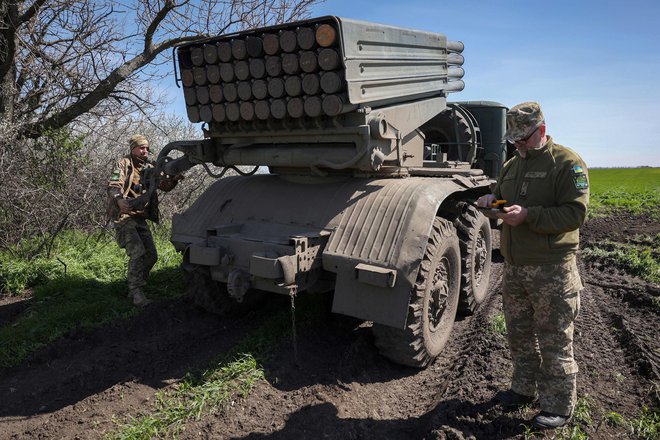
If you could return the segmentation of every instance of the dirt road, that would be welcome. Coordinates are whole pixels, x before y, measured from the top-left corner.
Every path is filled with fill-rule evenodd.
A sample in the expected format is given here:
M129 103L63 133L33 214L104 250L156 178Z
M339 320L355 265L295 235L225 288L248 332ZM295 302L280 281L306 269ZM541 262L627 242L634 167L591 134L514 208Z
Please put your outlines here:
M493 399L497 391L507 388L511 365L504 337L491 330L491 322L501 309L501 256L495 251L489 298L475 315L457 321L449 344L439 358L425 370L399 367L378 355L367 323L329 314L298 333L298 365L294 360L292 345L285 340L265 365L266 380L259 382L247 398L235 402L226 411L189 424L179 438L193 439L414 439L523 438L527 432L524 424L538 409L508 413L501 410ZM233 346L256 323L252 320L219 318L199 310L185 298L153 304L133 320L106 326L90 332L71 334L37 353L26 365L0 374L0 439L97 439L115 428L115 419L134 415L150 406L156 391L174 385L186 372L202 365ZM659 406L660 360L658 285L651 285L613 266L580 262L583 279L582 308L576 324L576 356L579 366L578 395L591 413L591 421L577 424L591 438L621 438L629 435L627 427L604 422L604 417L614 411L629 420L638 417L644 405L654 408ZM647 217L620 216L588 221L582 231L584 247L608 238L622 241L637 233L658 234L660 225ZM0 304L0 321L9 322L22 306L6 300Z

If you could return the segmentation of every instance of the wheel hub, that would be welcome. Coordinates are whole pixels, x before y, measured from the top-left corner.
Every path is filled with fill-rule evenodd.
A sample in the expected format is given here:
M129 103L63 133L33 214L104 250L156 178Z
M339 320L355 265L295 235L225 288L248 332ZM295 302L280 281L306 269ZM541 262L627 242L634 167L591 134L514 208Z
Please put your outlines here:
M474 276L476 284L475 287L479 285L483 276L483 272L488 260L488 250L486 244L486 240L483 232L479 230L479 233L476 239L475 246L474 271Z
M432 332L436 330L440 323L445 310L447 306L447 302L449 290L448 279L448 273L449 261L445 258L443 258L436 267L435 271L433 275L433 280L429 296L428 313L427 311L428 317L429 328Z

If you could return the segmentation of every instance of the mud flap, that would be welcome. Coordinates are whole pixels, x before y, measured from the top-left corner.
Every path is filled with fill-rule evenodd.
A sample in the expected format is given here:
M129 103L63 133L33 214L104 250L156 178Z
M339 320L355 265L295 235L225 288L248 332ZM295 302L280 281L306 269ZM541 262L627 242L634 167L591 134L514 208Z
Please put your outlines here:
M465 187L451 179L414 178L397 180L393 179L374 181L369 185L378 185L378 191L367 191L344 211L338 226L334 231L323 255L323 268L337 274L333 306L333 312L373 321L377 323L403 329L406 324L410 295L421 263L436 214L441 203L449 195Z

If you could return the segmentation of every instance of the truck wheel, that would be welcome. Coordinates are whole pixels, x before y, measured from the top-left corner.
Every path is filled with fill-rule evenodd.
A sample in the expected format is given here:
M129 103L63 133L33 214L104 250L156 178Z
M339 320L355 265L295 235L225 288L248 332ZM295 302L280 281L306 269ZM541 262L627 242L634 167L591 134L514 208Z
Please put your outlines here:
M454 222L459 239L461 254L461 278L460 289L459 312L466 315L472 315L486 298L491 267L491 258L492 246L490 221L473 207L468 207L467 211L458 217Z
M188 288L187 292L189 296L197 306L211 313L222 316L235 316L244 314L253 309L260 303L264 296L263 292L253 290L249 290L245 296L243 302L239 303L229 296L226 285L218 282L212 279L207 268L197 267L189 272L188 283Z
M458 305L461 266L458 240L455 229L449 220L436 217L431 235L412 290L406 326L404 330L377 324L373 326L375 343L382 355L399 364L416 367L423 367L429 364L444 348L452 329Z
M434 117L420 127L421 131L425 134L425 145L437 144L442 145L447 155L447 160L453 161L458 160L466 162L472 140L471 122L465 116L462 112L458 112L454 113L451 109L447 109Z

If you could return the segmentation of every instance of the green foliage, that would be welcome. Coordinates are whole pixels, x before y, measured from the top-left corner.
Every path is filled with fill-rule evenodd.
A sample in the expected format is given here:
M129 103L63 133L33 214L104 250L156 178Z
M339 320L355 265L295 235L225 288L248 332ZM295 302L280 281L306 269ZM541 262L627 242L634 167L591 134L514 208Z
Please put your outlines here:
M589 437L580 426L564 426L558 430L556 437L557 440L588 440Z
M504 336L507 334L506 325L504 314L501 312L493 317L490 328L493 333Z
M644 405L642 412L638 418L630 422L631 433L639 438L646 440L655 440L660 439L660 413L657 409L653 410L645 406Z
M588 394L578 399L573 414L573 420L578 423L582 423L589 426L592 422L592 408L595 404L595 401Z
M0 254L0 283L4 293L21 294L26 289L32 290L27 309L12 322L0 327L0 368L18 365L36 350L72 330L96 327L113 320L126 318L135 314L135 309L130 300L126 298L126 253L118 247L110 234L87 235L74 231L66 231L60 235L54 246L54 258L39 257L32 260L18 259L8 252ZM183 289L179 271L180 257L164 238L164 234L157 233L154 237L160 256L147 289L148 296L169 297L179 294Z
M622 188L628 191L633 192L653 191L660 189L660 168L644 167L639 168L598 168L589 170L590 186L592 191L597 192L604 192L613 188Z
M649 213L660 219L660 168L625 168L615 169L593 169L589 171L590 185L590 204L589 213L593 216L603 216L619 210L625 210L636 214Z
M649 282L655 283L660 282L660 234L656 234L654 237L643 235L634 236L625 243L613 242L608 240L601 242L596 246L585 248L582 252L582 257L587 260L600 260L609 265L614 265L622 268L629 273L639 276Z
M64 271L64 266L55 259L46 260L44 259L36 259L32 261L16 259L7 252L0 254L0 292L4 294L15 295L20 294L29 288L47 282L50 276Z
M95 236L88 235L74 231L64 231L58 237L52 249L53 259L42 256L31 259L21 258L14 255L23 255L21 248L29 248L34 240L26 240L22 242L14 249L0 253L0 260L3 264L0 268L0 287L3 293L15 295L21 294L24 290L40 286L35 293L42 291L47 292L54 283L61 283L62 279L71 278L87 278L99 281L106 281L115 280L121 277L124 270L126 258L118 247L110 234L105 233Z
M652 298L651 301L654 307L659 308L660 308L660 296L656 296Z
M83 136L75 136L67 127L44 132L31 149L30 156L31 168L40 172L36 176L39 184L45 188L61 190L68 183L68 179L77 172L80 167L89 162L88 158L81 154L85 140Z
M610 426L624 426L626 423L625 419L621 414L614 412L611 411L603 415L603 420Z
M523 437L525 440L529 439L533 439L537 437L542 435L542 431L535 428L530 424L522 424L521 426L523 430Z

